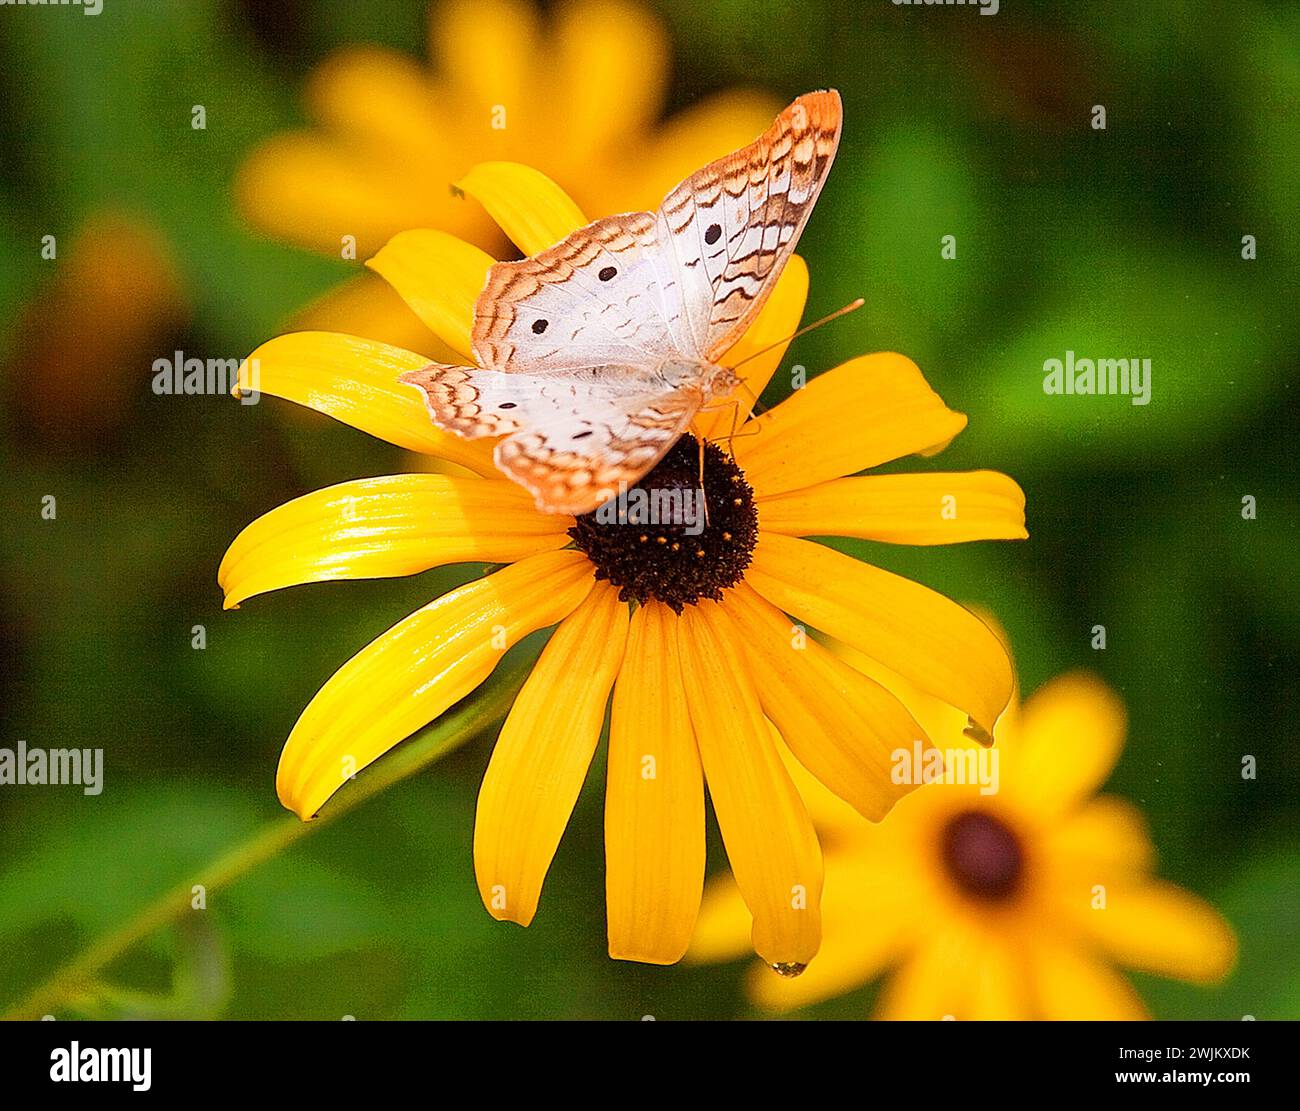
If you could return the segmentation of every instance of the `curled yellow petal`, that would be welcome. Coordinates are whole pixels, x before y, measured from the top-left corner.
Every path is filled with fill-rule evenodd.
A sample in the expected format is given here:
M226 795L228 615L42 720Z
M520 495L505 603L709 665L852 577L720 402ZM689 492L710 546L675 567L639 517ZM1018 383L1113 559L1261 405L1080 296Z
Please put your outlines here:
M724 365L735 368L742 381L727 397L709 403L708 409L697 415L694 423L696 431L710 439L724 438L742 426L748 418L756 398L762 394L782 360L789 344L788 339L798 328L807 298L809 279L807 264L797 255L790 258L774 289L753 323L737 343L730 348L721 360Z
M915 789L916 784L893 782L894 753L900 750L910 754L917 743L929 748L924 732L900 702L884 688L836 657L743 583L729 593L721 610L734 625L738 641L746 646L746 660L765 715L775 724L792 754L828 788L870 820L881 821L899 798Z
M608 696L623 658L628 622L628 605L619 601L617 588L598 583L578 608L555 631L518 696L499 735L478 796L474 836L475 869L481 898L493 917L528 925L535 914L542 884L578 796L601 733Z
M433 229L417 229L398 233L366 265L383 276L431 331L462 356L472 361L470 336L474 305L485 284L487 272L494 261L486 252L455 237Z
M805 623L845 642L939 699L964 711L988 736L1013 693L1013 674L1007 651L996 635L972 613L946 597L926 587L813 542L766 532L761 533L745 578L766 600Z
M561 187L544 174L532 167L512 162L484 162L475 166L457 184L460 189L480 202L505 233L525 255L531 256L558 242L588 222L577 205Z
M812 486L946 443L965 426L966 416L948 409L911 360L896 353L878 353L850 360L814 378L774 408L751 421L734 440L735 456L759 497Z
M228 610L256 594L308 582L408 575L446 564L478 560L505 563L566 546L569 518L537 513L528 494L510 482L430 474L409 474L351 481L319 490L281 505L248 525L232 542L217 573Z
M991 539L1024 539L1027 535L1024 522L1025 497L1019 486L1010 477L991 470L960 473L896 474L843 478L763 499L758 504L763 529L793 536L845 536L910 545L946 544Z
M820 903L823 877L821 853L811 821L776 748L739 649L716 612L717 603L705 602L686 608L677 623L683 685L710 794L734 876L753 917L753 945L759 956L772 965L807 965L816 954L821 938Z
M612 707L605 806L606 888L609 954L616 959L670 964L680 959L690 941L699 908L705 867L705 827L703 773L683 695L674 614L660 602L652 601L639 607L633 616L623 666L616 685Z
M465 441L434 426L418 390L397 381L401 374L428 365L424 356L372 340L332 332L297 332L277 337L259 346L240 367L237 395L246 400L257 394L271 394L317 410L353 427L411 451L440 456L488 476L500 476L491 460L490 443Z
M560 621L575 609L593 585L591 564L578 552L558 551L534 556L452 591L407 617L354 656L328 680L302 713L283 749L277 774L277 792L282 803L305 820L310 818L347 779L475 689L493 670L506 649L527 634Z

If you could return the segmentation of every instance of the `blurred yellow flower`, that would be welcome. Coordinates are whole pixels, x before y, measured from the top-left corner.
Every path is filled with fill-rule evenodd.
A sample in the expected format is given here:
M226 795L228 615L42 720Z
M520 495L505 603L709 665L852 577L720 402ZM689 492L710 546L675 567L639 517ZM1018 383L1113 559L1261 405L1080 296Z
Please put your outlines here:
M533 4L517 0L453 0L430 8L430 70L401 52L372 45L348 47L315 70L304 94L313 129L272 137L253 152L236 179L237 202L248 218L273 235L339 257L350 241L356 250L342 257L367 258L400 231L434 226L495 253L506 246L497 226L451 187L473 164L493 160L525 161L555 179L587 211L606 213L655 207L671 187L706 163L749 142L769 124L781 103L765 94L737 90L710 96L661 123L669 70L669 40L663 24L641 6L621 0L572 0L555 6L544 24ZM434 355L447 353L384 283L364 275L330 294L294 323L298 326L344 330Z
M1132 1019L1148 1017L1144 1005L1114 964L1204 984L1224 977L1235 961L1236 943L1232 929L1212 907L1187 891L1151 877L1154 853L1138 810L1115 796L1093 797L1117 760L1124 744L1125 712L1115 693L1086 672L1060 676L1002 716L994 749L977 752L960 735L962 718L853 651L841 650L856 666L889 682L949 758L948 781L931 778L878 826L870 826L797 768L792 769L826 846L825 940L818 960L799 981L782 981L759 967L747 979L751 999L780 1012L836 996L887 973L876 1016L887 1019ZM723 961L744 955L749 916L730 877L711 880L688 960ZM899 754L896 767L916 772L916 760Z
M522 636L558 624L501 730L478 799L474 860L483 901L493 916L527 925L598 743L612 692L606 807L606 881L610 954L625 959L669 964L683 955L695 925L705 875L704 783L708 786L730 860L754 919L754 947L767 963L796 972L818 951L822 864L815 832L770 732L769 719L804 765L861 813L879 820L912 785L890 782L890 751L924 741L919 725L887 690L803 635L801 621L828 630L961 709L983 731L990 730L1012 694L1012 673L1005 649L984 623L947 597L801 537L835 534L917 545L1024 536L1023 495L1012 479L992 472L844 477L913 453L939 451L963 428L965 417L948 409L908 359L891 353L857 358L820 376L731 437L734 456L708 445L704 476L710 527L693 536L679 524L634 525L540 513L529 494L493 469L491 441L464 441L435 428L418 393L398 380L427 361L419 354L355 336L315 332L284 335L259 347L244 366L260 390L313 408L410 450L443 457L467 469L465 475L399 475L345 483L297 499L252 522L232 543L218 573L228 608L264 591L312 581L410 574L450 562L483 561L509 565L444 595L384 633L334 674L303 712L283 750L276 784L282 803L307 820L355 773L474 690ZM493 259L477 248L440 231L401 232L371 262L445 344L469 358L472 310ZM507 162L475 167L461 182L525 254L537 253L587 222L576 203L538 171ZM809 275L795 256L753 325L727 355L755 397L774 373L803 310ZM642 488L695 488L698 445L687 435L641 483ZM721 409L696 418L695 436L716 439L732 423ZM964 507L956 517L943 511L949 497Z

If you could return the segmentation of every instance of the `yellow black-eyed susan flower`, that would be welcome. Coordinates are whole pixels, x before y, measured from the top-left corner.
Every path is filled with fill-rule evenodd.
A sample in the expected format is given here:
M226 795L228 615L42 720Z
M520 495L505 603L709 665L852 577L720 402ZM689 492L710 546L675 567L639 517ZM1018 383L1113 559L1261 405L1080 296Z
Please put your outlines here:
M846 641L960 710L979 732L990 732L1012 693L1012 670L1002 644L981 620L936 592L803 537L837 535L919 544L1024 537L1023 494L1012 480L994 472L858 475L891 459L942 449L966 423L932 391L913 362L895 353L859 357L821 375L731 436L725 408L700 415L693 434L710 442L703 467L710 526L697 538L674 522L645 526L542 514L525 491L494 471L490 441L463 441L432 426L418 394L398 378L428 361L418 354L354 336L318 332L281 335L252 354L260 391L309 406L408 449L446 458L473 473L397 475L345 483L289 502L252 523L233 541L218 574L229 607L266 590L321 580L412 574L440 564L483 560L507 566L434 600L364 648L329 680L304 711L285 745L276 782L281 801L306 820L355 773L475 689L510 646L534 630L557 626L501 729L478 799L474 862L484 903L495 917L528 924L536 912L542 884L610 712L606 826L609 951L618 958L668 964L682 957L693 931L703 886L706 781L730 861L754 921L753 945L766 962L789 972L805 966L819 948L822 861L815 830L774 741L773 726L804 766L862 815L879 820L911 786L890 781L890 752L924 739L919 725L892 693L802 634L805 623ZM472 307L493 259L450 234L426 230L399 233L371 262L445 344L468 357ZM576 204L546 177L521 165L494 162L474 168L462 182L524 253L535 253L586 222ZM809 272L794 257L755 323L726 357L745 372L745 397L763 391L803 310ZM698 480L698 445L685 436L640 486ZM955 517L942 511L949 497L963 508Z
M961 735L961 716L897 678L888 679L949 758L949 769L903 801L882 824L871 827L797 767L791 769L826 844L825 936L819 958L799 981L782 981L757 968L747 981L751 996L765 1008L788 1010L850 991L880 976L886 977L875 1012L884 1019L1131 1019L1148 1017L1142 1002L1116 965L1203 984L1221 979L1236 960L1233 930L1212 907L1191 893L1152 876L1153 850L1138 810L1117 796L1095 796L1124 747L1125 712L1116 694L1087 673L1070 673L1052 680L1000 719L996 747L980 754L986 761L997 755L996 776L958 771L976 766L975 754ZM749 916L734 882L724 876L710 882L690 960L722 960L744 955ZM879 675L878 666L850 651L861 669Z

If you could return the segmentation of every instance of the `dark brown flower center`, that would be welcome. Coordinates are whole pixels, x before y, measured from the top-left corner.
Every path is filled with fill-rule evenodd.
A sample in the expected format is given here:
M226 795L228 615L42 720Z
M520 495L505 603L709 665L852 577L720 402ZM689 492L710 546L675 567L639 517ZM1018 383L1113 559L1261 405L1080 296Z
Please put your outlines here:
M619 587L623 601L659 600L678 612L703 598L721 600L722 590L741 581L757 539L757 515L753 492L733 460L714 444L705 443L702 483L698 440L684 434L645 478L593 512L580 516L568 533L596 567L596 577Z
M1000 901L1012 897L1019 888L1023 874L1024 858L1021 844L1015 833L1002 821L983 811L967 811L958 814L947 823L941 836L941 855L949 877L963 893L974 898L987 901Z

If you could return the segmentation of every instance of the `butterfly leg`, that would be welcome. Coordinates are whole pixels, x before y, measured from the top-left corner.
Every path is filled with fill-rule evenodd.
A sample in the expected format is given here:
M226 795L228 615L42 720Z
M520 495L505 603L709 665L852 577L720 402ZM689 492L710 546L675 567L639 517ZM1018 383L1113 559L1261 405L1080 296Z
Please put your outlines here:
M705 459L705 441L704 437L697 438L699 479L701 496L704 510L704 521L705 527L709 526L709 515L707 495L705 491L704 465Z
M731 443L737 438L744 438L758 434L762 429L756 428L750 432L738 432L737 428L740 423L739 419L740 401L729 401L732 410L731 431L725 435L720 435L714 438L719 442L725 441L728 445L727 450L734 457L734 451Z

